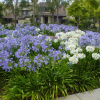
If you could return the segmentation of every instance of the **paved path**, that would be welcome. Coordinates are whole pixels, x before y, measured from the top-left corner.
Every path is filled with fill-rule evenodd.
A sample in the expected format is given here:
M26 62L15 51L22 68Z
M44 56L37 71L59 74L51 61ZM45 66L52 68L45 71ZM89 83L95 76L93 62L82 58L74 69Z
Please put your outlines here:
M96 89L95 89L89 93L87 90L87 92L79 93L67 96L65 98L63 97L59 97L58 100L100 100L100 88ZM1 99L0 98L0 100L1 100ZM55 100L56 100L56 99L55 98Z
M100 88L96 89L95 89L89 93L87 90L87 92L79 93L67 96L65 98L63 97L58 98L58 100L100 100ZM56 100L56 99L55 98L55 100Z

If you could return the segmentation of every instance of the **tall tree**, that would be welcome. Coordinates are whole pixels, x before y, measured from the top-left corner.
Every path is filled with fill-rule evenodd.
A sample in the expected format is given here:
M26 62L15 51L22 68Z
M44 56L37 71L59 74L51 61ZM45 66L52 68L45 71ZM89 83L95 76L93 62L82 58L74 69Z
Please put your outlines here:
M77 22L77 28L80 22L80 20L84 20L89 18L89 14L87 9L86 8L83 4L83 2L79 0L76 0L70 5L69 6L67 9L68 16L70 16L75 17L75 18Z
M6 5L5 8L10 10L14 16L15 24L15 28L16 26L16 20L18 19L16 19L19 15L20 17L20 10L24 7L26 7L28 2L26 1L28 0L20 0L20 2L19 4L19 0L5 0L4 3Z
M43 13L45 9L44 8L43 2L44 3L43 1L45 0L41 0L41 2L40 2L38 7L39 13L39 27L41 24L41 18Z
M61 4L62 0L55 0L54 2L56 7L57 15L57 22L59 22L58 17L59 16L58 13L59 9L61 6Z
M2 14L3 10L3 5L0 1L0 21L2 19L3 13Z
M59 22L58 18L59 14L59 10L63 5L63 8L66 8L70 1L71 0L65 0L67 1L63 0L46 0L46 1L49 11L52 15L52 22L54 22L54 13L57 12L57 22Z
M60 13L58 13L60 8L63 6L63 9L65 9L69 3L69 1L61 0L54 0L54 3L56 7L57 15L57 22L59 22L58 18L59 14Z
M46 3L48 7L49 12L52 14L52 22L54 22L54 14L56 10L55 1L56 0L46 0Z
M37 2L38 4L38 0L31 0L31 7L33 11L33 24L35 22L35 18L36 12L38 6Z

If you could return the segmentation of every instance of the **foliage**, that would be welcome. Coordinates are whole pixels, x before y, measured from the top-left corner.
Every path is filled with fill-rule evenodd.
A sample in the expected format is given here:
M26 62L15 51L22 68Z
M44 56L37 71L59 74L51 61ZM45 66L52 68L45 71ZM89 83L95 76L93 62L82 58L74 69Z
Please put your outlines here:
M76 22L75 19L71 19L70 17L67 17L63 20L65 20L65 23L63 24L68 25L69 24L74 26Z
M90 29L92 24L93 24L93 21L89 20L84 20L82 21L81 21L79 25L79 29L83 30L82 29L84 30L89 29Z
M2 68L0 66L0 92L1 90L3 87L3 86L7 85L8 79L11 77L9 77L11 73L9 72L5 73L4 69L3 71Z
M25 20L24 24L30 23L26 21Z
M33 19L34 18L30 17L30 21L32 24L33 20Z
M9 26L5 25L5 27L4 25L5 29L11 30L14 30L14 25L13 24Z
M86 8L85 6L84 8L84 4L83 6L82 2L75 0L77 1L75 1L70 5L69 5L67 9L68 13L68 16L76 17L75 18L77 22L77 28L78 26L78 25L80 21L80 20L87 19L89 18L89 14Z
M66 64L66 62L63 62L63 65L62 64L61 65L62 61L60 61L56 62L56 63L52 61L49 65L42 67L38 70L36 72L32 71L28 73L27 71L25 74L22 74L23 68L21 68L19 69L21 73L17 72L18 68L14 70L14 76L9 80L8 85L5 86L6 92L5 90L6 95L4 96L3 97L4 100L17 99L22 99L22 100L30 98L30 99L34 100L39 99L37 100L51 99L49 98L54 99L54 97L58 98L58 94L60 94L64 95L64 96L68 94L67 91L68 85L70 88L70 84L74 82L74 80L70 78L73 76L69 73L72 73L72 71Z
M3 18L1 21L1 24L5 25L5 20Z
M15 22L14 20L15 24L15 28L16 27L16 23L17 17L21 16L20 15L20 10L21 10L25 7L27 7L27 3L29 3L25 0L21 0L19 4L18 6L18 4L19 0L5 0L4 2L5 6L6 4L5 9L8 9L12 12L10 13L13 13L14 17Z
M2 14L4 7L3 9L3 5L0 1L0 22L3 16L3 12Z

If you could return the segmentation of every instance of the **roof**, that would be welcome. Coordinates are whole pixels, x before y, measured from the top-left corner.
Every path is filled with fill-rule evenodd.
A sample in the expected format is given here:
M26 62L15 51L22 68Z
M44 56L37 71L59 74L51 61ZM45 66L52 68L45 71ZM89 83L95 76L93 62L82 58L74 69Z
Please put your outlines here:
M63 17L67 16L66 11L65 12L62 6L61 8L59 8L58 12L58 16L62 16ZM43 12L42 16L47 16L52 15L50 12ZM57 16L57 9L56 12L55 11L54 16Z
M41 2L37 5L39 6L43 5L41 6L45 7L47 6L46 2Z
M2 17L5 18L15 19L15 18L15 17L13 13L10 13ZM18 19L18 15L16 18L16 19Z

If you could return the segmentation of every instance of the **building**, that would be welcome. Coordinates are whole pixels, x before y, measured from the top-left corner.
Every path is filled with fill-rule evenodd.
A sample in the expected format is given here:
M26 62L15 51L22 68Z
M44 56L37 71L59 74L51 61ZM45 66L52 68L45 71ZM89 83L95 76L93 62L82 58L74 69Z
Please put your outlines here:
M43 3L39 3L38 5L40 8L42 4L43 10L41 14L40 12L35 15L35 22L39 22L39 15L41 15L41 23L51 23L51 21L52 17L50 16L52 16L50 12L48 12L46 2L41 2ZM16 16L18 17L16 18L18 23L23 24L25 22L29 22L30 24L30 17L34 16L33 15L33 11L32 11L30 6L31 4L30 2L30 4L27 8L23 8L20 13L20 16ZM13 14L10 12L7 13L7 14L3 16L3 20L4 19L6 23L12 23L15 18ZM63 18L67 16L66 12L63 8L62 6L60 9L59 7L59 13L58 11L59 16L58 14L59 23L62 23ZM57 22L57 12L55 12L54 15L54 22Z

